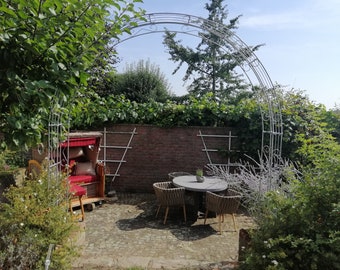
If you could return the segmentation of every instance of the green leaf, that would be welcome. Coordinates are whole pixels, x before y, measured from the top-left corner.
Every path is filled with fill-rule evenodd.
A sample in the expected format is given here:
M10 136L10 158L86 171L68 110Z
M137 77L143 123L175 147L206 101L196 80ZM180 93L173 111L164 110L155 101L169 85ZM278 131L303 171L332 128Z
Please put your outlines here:
M12 17L16 17L16 13L11 9L3 6L0 7L0 13L1 11L5 13L14 16Z

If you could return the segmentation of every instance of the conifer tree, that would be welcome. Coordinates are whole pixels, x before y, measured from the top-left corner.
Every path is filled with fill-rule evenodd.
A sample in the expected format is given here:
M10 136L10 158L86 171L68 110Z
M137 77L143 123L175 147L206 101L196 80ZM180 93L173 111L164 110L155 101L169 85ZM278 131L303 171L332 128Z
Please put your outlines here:
M180 40L175 40L177 34L167 31L166 32L163 43L167 48L170 55L170 60L180 63L173 72L174 75L181 67L184 63L188 66L182 81L193 80L188 88L189 92L197 96L201 96L208 92L213 92L216 98L223 98L234 99L246 90L248 86L242 76L235 71L236 67L241 64L238 57L236 57L239 52L233 50L227 40L214 33L208 32L198 33L203 38L195 50L191 48L183 46ZM206 29L205 24L210 23L216 24L216 31L228 32L233 35L239 21L240 15L230 20L228 24L224 24L228 16L227 5L223 6L223 0L212 0L204 6L209 13L207 20L203 22L202 29ZM258 49L261 45L250 48L254 51Z

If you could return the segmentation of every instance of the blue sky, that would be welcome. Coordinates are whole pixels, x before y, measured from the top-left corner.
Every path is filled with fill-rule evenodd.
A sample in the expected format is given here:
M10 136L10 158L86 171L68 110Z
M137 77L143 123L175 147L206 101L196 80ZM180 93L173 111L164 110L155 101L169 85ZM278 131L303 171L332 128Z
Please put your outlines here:
M225 0L229 14L228 19L241 15L236 35L248 45L266 44L255 53L267 71L273 83L278 83L285 86L289 89L293 88L303 90L314 102L324 104L328 109L333 108L336 104L340 107L340 0L288 0L284 1L262 0ZM162 43L164 33L157 33L134 38L123 42L116 47L122 60L118 67L119 72L125 70L127 64L135 63L141 60L148 60L159 67L171 86L172 92L178 95L186 94L186 87L183 83L182 79L184 71L176 75L170 75L177 65L168 60L169 56ZM139 5L149 13L164 12L171 12L182 13L207 18L207 12L204 7L208 0L145 0ZM178 39L182 39L185 46L189 46L193 48L199 43L200 39L187 35L178 35ZM172 26L166 26L170 31Z

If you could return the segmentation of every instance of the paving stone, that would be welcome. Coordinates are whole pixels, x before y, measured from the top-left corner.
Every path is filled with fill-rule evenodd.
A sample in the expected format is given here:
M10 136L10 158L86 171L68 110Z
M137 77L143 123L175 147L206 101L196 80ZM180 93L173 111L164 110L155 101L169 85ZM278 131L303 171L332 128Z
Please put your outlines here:
M160 211L159 216L155 217L157 207L154 194L124 193L116 193L117 200L109 200L90 212L86 212L85 223L85 238L80 255L73 265L73 270L88 269L119 269L137 267L141 269L232 269L237 265L238 255L238 232L233 232L233 224L230 216L226 216L223 226L223 231L221 236L218 231L218 219L213 217L207 219L207 225L204 225L204 219L197 218L197 213L193 212L194 207L187 206L188 222L184 223L182 210L174 208L169 211L167 224L163 224L164 211ZM248 229L254 225L250 217L239 212L236 216L238 228Z

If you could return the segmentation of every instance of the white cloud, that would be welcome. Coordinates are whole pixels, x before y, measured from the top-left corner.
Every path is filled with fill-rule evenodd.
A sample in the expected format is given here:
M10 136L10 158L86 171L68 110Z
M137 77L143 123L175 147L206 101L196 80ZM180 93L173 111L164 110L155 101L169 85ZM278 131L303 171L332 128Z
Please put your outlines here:
M299 29L303 30L314 29L317 27L324 27L326 31L328 27L332 29L340 23L340 0L308 0L302 1L294 2L289 5L287 4L283 5L279 8L273 9L270 8L265 10L248 10L248 14L240 19L242 27L254 28L268 30L276 30L293 29L297 30Z

